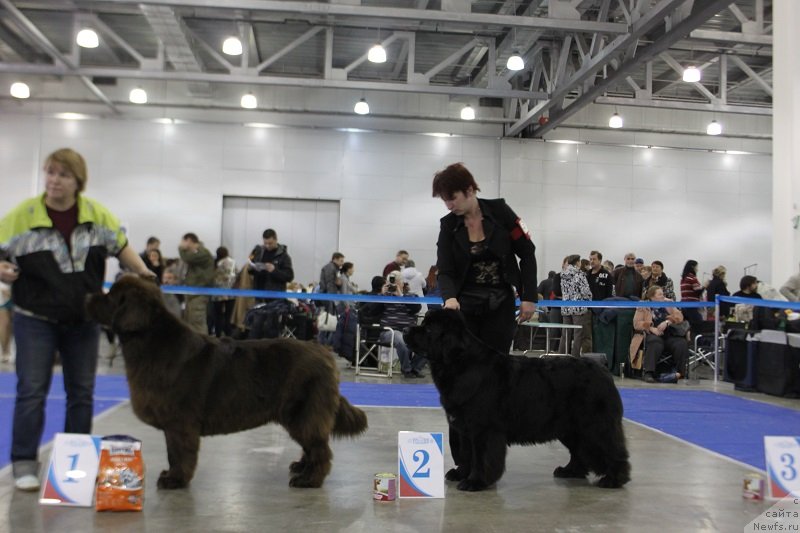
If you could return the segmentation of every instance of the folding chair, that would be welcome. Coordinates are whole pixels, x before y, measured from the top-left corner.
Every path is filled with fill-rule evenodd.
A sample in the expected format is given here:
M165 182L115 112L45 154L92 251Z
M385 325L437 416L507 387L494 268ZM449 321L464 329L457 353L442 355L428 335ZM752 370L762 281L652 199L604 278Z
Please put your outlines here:
M390 327L382 327L378 324L364 324L358 323L356 330L356 343L355 374L366 376L392 378L394 346L396 332ZM389 348L390 359L388 363L381 361L380 348ZM390 342L380 341L382 331L391 331Z
M688 367L689 379L694 379L694 371L703 363L707 364L716 373L718 370L714 362L714 346L715 322L713 321L704 321L696 325L691 332L693 342L690 346L689 354ZM724 345L726 338L724 335L720 335L718 343L721 355L725 353L724 349Z

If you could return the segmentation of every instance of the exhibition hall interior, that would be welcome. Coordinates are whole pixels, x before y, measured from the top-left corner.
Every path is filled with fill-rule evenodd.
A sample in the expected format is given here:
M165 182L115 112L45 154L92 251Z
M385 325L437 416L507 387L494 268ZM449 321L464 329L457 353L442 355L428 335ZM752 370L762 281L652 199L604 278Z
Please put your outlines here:
M789 0L6 0L0 2L0 531L460 531L752 531L773 523L798 528L800 452L800 221L798 60L800 4ZM142 468L104 479L104 465L124 447Z

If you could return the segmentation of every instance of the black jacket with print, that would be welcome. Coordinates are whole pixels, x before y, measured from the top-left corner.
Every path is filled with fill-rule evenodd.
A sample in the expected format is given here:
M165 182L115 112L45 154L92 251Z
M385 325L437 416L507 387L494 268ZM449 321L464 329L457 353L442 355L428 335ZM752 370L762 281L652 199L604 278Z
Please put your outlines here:
M487 249L501 259L504 280L516 288L522 301L537 302L537 266L535 256L535 247L527 229L522 221L506 203L504 199L478 200L483 217L483 227ZM451 213L440 219L440 231L437 244L437 253L438 283L441 288L443 300L457 298L466 280L471 260L469 239L463 216ZM516 257L521 258L518 264Z

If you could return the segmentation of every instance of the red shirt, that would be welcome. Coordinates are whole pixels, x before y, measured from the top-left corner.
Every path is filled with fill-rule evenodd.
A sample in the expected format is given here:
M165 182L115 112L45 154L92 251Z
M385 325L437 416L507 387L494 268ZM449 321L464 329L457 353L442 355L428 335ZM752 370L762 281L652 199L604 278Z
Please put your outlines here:
M76 202L72 207L64 211L59 211L46 206L48 216L52 221L54 226L65 239L67 247L71 249L71 235L73 231L78 224L78 207Z

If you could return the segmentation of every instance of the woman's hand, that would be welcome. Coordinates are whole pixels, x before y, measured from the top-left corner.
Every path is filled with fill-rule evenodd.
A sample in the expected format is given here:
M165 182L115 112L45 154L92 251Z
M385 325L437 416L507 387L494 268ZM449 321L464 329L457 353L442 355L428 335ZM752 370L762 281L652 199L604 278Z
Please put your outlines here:
M10 262L6 261L0 261L0 281L7 283L11 283L15 281L19 276L19 270L17 266Z
M659 326L660 327L655 327L651 326L649 329L649 332L654 335L658 336L662 336L664 332L664 330Z
M531 319L536 311L536 305L534 302L524 301L520 301L520 310L518 320L519 323L525 322Z
M460 310L460 305L457 299L455 298L448 298L444 303L444 309Z

